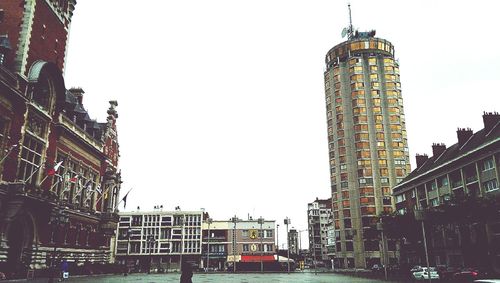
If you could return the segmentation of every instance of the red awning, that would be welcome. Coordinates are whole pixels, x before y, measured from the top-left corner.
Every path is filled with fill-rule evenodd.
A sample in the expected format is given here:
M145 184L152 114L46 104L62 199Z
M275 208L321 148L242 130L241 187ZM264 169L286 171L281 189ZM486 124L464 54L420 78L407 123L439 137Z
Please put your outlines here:
M267 262L271 261L275 261L274 255L262 255L264 256L256 255L242 255L241 258L241 262L259 262L262 260L263 262L267 261Z

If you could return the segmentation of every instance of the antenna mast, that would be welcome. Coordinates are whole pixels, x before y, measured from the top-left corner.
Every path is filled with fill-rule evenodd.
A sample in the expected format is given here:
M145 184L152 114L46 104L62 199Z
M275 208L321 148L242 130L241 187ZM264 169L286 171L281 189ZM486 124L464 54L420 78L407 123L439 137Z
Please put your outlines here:
M349 20L348 39L351 39L353 35L352 17L351 14L351 6L349 2L348 4L349 16Z

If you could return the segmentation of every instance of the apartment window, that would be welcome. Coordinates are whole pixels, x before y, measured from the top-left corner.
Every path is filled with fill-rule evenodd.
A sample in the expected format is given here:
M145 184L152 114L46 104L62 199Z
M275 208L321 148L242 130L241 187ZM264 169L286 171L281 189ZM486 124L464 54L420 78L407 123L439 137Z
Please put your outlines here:
M249 244L243 244L243 252L248 252L249 250Z
M346 243L346 251L351 251L355 250L353 248L353 242L349 242L351 241L347 242Z
M344 219L344 228L352 228L352 226L351 219Z
M498 190L499 189L498 184L496 179L494 179L484 182L483 183L483 187L485 191L485 192L489 192Z
M273 230L265 230L266 232L266 236L264 237L268 238L272 238L273 236Z
M484 160L483 159L482 165L481 167L482 171L486 171L494 168L494 165L492 157L491 157L489 158L488 158Z
M441 187L449 186L448 185L448 180L447 176L443 176L438 179L438 183L440 186Z
M266 244L264 245L265 249L264 251L267 252L272 252L273 250L273 245L271 244Z
M434 207L439 205L439 201L438 198L433 198L435 199L431 199L430 202L430 206Z
M405 194L400 194L402 195L397 195L396 198L396 203L398 203L402 202L406 200L406 198Z

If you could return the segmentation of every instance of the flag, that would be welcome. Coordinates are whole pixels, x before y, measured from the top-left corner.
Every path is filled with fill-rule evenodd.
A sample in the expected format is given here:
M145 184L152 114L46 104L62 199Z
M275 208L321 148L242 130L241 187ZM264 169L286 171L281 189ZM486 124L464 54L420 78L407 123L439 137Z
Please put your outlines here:
M126 203L128 194L129 194L132 189L132 187L125 195L122 199L121 201L123 201L124 205L124 210L126 207Z
M78 175L78 174L74 176L69 179L69 182L72 183L76 183L77 181L79 176Z
M48 172L48 176L52 176L56 174L57 172L57 171L61 165L62 165L63 161L61 161L57 163L54 167L49 169Z
M103 195L102 194L101 186L99 185L97 185L95 189L95 192L96 190L99 194Z

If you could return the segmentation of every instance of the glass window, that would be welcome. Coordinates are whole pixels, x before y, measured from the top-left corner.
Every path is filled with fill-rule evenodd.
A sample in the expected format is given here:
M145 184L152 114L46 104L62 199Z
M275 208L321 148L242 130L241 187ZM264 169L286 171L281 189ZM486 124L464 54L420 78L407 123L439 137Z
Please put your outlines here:
M483 161L481 165L482 165L481 167L482 171L486 171L494 168L494 164L493 159L491 156L490 158L488 158L484 160Z
M483 183L483 189L487 192L495 191L499 189L497 180L496 179L492 179L492 180L487 181Z
M44 146L44 143L28 134L25 134L23 144L21 150L21 156L19 169L18 174L19 179L24 181L29 184L36 184L37 178L41 164L41 158Z

